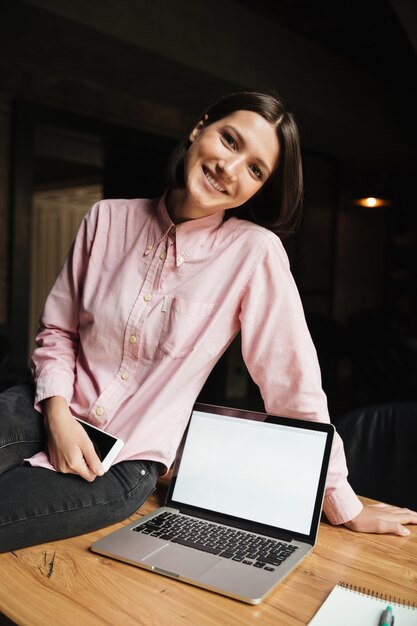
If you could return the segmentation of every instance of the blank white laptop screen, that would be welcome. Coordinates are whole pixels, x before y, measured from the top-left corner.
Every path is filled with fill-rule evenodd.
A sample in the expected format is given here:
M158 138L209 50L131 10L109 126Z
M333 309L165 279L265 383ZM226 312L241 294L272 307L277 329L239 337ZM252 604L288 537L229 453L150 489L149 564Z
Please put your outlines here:
M247 420L198 411L194 411L172 497L174 501L309 535L326 441L326 433L308 429L294 428L262 421Z

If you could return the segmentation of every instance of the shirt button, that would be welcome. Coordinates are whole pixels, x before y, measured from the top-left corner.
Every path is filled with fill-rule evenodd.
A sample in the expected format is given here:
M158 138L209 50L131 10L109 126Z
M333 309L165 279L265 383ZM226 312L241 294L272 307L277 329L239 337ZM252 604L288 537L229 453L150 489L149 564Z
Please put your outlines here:
M142 476L146 474L145 470L142 469L140 473L141 473Z
M137 340L136 336L135 335L131 335L129 341L131 342L129 343L135 344Z
M102 407L98 407L97 406L96 413L98 416L102 416L104 413L104 408Z
M153 246L153 244L151 243L149 243L146 248L147 248L148 251L152 250Z
M160 258L161 260L165 260L167 256L166 252L164 251L163 250L160 254Z
M129 377L129 373L126 371L125 371L121 373L121 377L123 380L127 380Z
M144 299L147 303L148 302L152 299L152 295L150 294L146 294L144 295Z
M181 263L180 264L184 262L184 257L182 256L178 256L177 259L177 263Z

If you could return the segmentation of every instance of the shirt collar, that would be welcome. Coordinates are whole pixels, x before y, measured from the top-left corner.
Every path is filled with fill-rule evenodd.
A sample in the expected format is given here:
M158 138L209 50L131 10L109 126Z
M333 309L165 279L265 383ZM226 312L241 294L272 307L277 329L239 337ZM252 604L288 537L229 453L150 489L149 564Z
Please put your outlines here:
M167 211L165 203L165 192L162 197L154 201L152 208L152 216L148 233L148 240L144 254L147 255L170 233L175 233L175 227Z
M144 254L147 255L167 236L176 242L176 265L179 266L192 259L197 249L219 228L223 221L224 216L224 212L219 212L203 217L187 221L175 226L170 217L165 203L166 191L158 201L155 210L156 219L152 221L152 225L149 231L148 243Z

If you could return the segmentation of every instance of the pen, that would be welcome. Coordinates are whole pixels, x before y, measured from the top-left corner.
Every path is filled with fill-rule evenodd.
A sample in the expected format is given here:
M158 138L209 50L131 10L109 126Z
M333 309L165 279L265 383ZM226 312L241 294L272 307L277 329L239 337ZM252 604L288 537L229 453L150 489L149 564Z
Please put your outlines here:
M394 617L392 611L392 607L388 606L383 612L380 619L379 624L379 626L393 626L394 622Z

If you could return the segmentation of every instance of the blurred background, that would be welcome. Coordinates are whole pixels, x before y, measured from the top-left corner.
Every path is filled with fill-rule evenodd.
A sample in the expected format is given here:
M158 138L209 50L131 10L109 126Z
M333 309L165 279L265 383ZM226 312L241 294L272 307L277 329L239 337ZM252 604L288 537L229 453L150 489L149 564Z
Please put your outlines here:
M348 2L293 0L213 0L209 4L194 0L87 0L0 0L0 389L28 379L28 361L44 299L68 251L80 221L93 202L105 197L156 197L163 191L166 160L181 133L208 103L227 92L243 89L272 89L282 96L297 118L301 131L305 179L305 211L300 230L285 243L322 368L323 383L332 417L369 404L417 400L417 272L416 163L417 144L416 105L417 5L410 0L352 0ZM213 403L262 409L260 394L245 370L238 337L211 374L199 399Z

